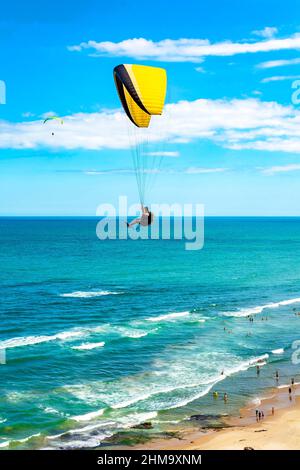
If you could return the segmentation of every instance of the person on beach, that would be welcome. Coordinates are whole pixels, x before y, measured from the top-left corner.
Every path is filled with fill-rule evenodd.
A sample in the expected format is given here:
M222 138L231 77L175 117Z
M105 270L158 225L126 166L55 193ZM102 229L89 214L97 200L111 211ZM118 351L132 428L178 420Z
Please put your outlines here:
M263 420L264 417L264 413L265 412L261 411L261 416Z
M223 398L225 403L228 401L228 396L226 392L225 391L224 396Z
M261 420L261 411L259 411L258 416L258 420Z
M141 207L142 211L142 214L140 218L137 218L135 219L130 223L127 222L127 227L131 227L136 224L138 224L145 227L146 226L150 226L153 221L154 217L152 212L151 212L147 206L144 207L142 203Z
M290 386L288 390L290 402L292 399L292 390Z
M257 374L258 376L260 373L260 368L258 364L256 368Z
M278 370L276 370L276 373L275 376L277 382L279 379L279 374Z
M273 405L271 410L272 416L274 416L275 412L274 406Z
M291 385L294 386L294 378L291 378Z

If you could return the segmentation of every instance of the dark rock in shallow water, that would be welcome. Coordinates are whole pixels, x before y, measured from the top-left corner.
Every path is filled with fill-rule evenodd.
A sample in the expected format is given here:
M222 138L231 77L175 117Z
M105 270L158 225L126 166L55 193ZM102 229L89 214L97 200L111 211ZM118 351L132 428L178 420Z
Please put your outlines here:
M197 415L193 415L189 418L192 420L199 420L203 421L211 419L217 419L221 416L217 415L211 415L199 414L195 414Z
M132 428L137 429L153 429L153 426L151 422L145 422L134 426L132 426Z
M179 440L183 440L183 436L182 438L181 435L178 431L168 431L163 434L163 435L168 438L175 438Z
M221 415L217 415L209 414L211 415L202 414L198 414L196 415L192 415L190 418L191 421L195 421L199 423L200 424L202 429L221 429L225 427L229 426L223 422L222 418L224 418L225 417Z
M116 434L106 439L102 446L103 447L104 446L108 448L121 445L124 446L130 446L138 444L144 444L149 440L149 436L144 434L141 430L137 430L135 433L135 430L131 428L130 430L123 431Z

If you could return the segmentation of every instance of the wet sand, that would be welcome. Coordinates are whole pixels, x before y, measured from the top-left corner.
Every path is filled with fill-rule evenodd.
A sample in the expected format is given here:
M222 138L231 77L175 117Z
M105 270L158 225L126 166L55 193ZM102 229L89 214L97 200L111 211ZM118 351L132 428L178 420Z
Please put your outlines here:
M229 418L225 423L230 427L220 430L214 430L207 432L183 432L181 438L169 439L162 439L138 446L134 449L188 450L242 450L246 447L250 447L258 450L300 450L300 388L298 383L292 389L291 397L288 391L289 385L283 385L273 389L269 393L266 398L262 399L260 403L250 404L246 407L240 410L240 418ZM255 410L257 409L263 411L265 416L264 418L257 422ZM274 407L274 415L272 415L272 407Z

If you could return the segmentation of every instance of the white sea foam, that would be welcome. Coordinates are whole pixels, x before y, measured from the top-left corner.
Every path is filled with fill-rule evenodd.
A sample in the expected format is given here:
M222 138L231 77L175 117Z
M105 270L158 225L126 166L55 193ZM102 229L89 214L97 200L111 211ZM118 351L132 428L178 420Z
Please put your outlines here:
M67 433L72 435L75 434L85 434L90 431L93 431L100 428L103 430L103 428L105 428L109 426L112 426L116 423L113 421L101 421L94 424L89 424L81 428L77 428L69 430Z
M120 418L119 417L118 423L120 428L129 428L136 425L140 424L144 422L149 421L157 417L157 412L155 411L152 411L148 412L143 412L145 413L135 412L130 414L124 417Z
M181 423L185 420L189 418L189 415L187 415L187 416L179 420L152 420L152 423L161 425L162 424L171 424L175 425Z
M15 391L11 391L6 393L6 400L13 403L18 403L26 400L27 401L31 401L35 400L35 397L30 393L25 393L24 391L20 392Z
M178 318L185 317L190 315L190 312L188 311L185 311L181 312L174 312L154 317L150 317L145 320L152 322L168 321L172 321L177 319Z
M290 382L289 384L285 384L279 385L278 384L277 389L282 389L286 388L291 387L291 386ZM296 386L300 385L300 382L294 382L295 387Z
M111 382L96 382L85 384L65 386L66 390L78 399L95 406L105 403L107 407L114 410L125 409L141 402L144 409L149 409L156 411L181 407L209 393L213 386L227 377L257 365L264 366L268 357L267 354L242 361L237 357L220 353L210 353L204 357L201 351L196 352L187 347L183 355L181 350L179 355L174 359L174 350L166 351L166 359L156 359L152 365L152 372L136 375ZM198 371L194 364L199 364L203 372ZM222 373L219 365L223 363L224 365Z
M4 441L0 443L0 448L8 447L10 445L10 441Z
M145 332L147 331L142 332L136 331L128 331L126 332L125 332L124 336L131 338L138 339L146 336L151 332Z
M266 364L265 358L266 360L269 356L266 354L255 358L252 358L239 364L236 366L231 368L225 369L223 373L212 380L206 388L174 404L168 407L168 409L172 409L181 407L185 406L195 400L207 395L216 384L224 380L225 378L238 373L246 370L251 367L258 365L262 366ZM196 387L196 385L188 385L180 388L189 388Z
M209 386L206 391L207 392L200 396L203 396L209 392L214 385L223 380L227 377L234 375L240 372L245 371L251 367L258 365L261 367L267 364L266 360L269 358L269 354L265 354L260 356L244 361L237 365L233 367L225 368L225 369L221 375Z
M37 437L41 436L41 433L37 433L32 435L31 435L27 437L19 439L13 439L9 441L5 441L0 443L0 448L9 447L11 443L23 443L27 442L32 439Z
M89 298L105 296L110 295L119 295L124 293L122 292L106 291L102 290L104 291L75 291L70 293L66 293L60 294L60 297L83 298Z
M62 436L66 434L67 433L64 432L54 435L47 436L47 440L55 440Z
M274 354L277 355L282 354L284 353L284 349L282 348L278 348L280 349L276 349L271 351L273 355Z
M150 330L147 330L138 328L130 327L117 326L113 328L113 331L115 331L123 337L133 338L134 339L138 339L146 336L151 333L153 333L158 330L158 328L154 328Z
M48 441L58 441L51 443L52 448L62 447L66 449L70 448L91 448L99 446L103 441L117 432L122 429L127 429L139 424L153 419L157 417L157 412L146 412L142 413L138 412L134 412L124 416L119 416L109 420L100 420L94 424L88 425L84 427L72 429L64 433L54 436L49 436ZM96 429L100 428L101 430L100 434L96 434ZM65 436L63 441L58 438Z
M45 407L39 406L39 408L42 408L44 412L48 414L52 414L64 416L64 413L61 412L52 407Z
M134 412L123 416L118 416L113 419L104 420L100 420L97 422L88 425L82 428L76 428L68 431L67 434L71 434L84 433L88 431L94 430L98 428L110 428L121 429L128 428L141 423L152 419L157 417L157 412L143 412L145 413L138 412Z
M254 307L242 308L236 311L232 311L222 312L222 315L226 316L235 317L245 317L250 315L254 315L262 313L264 309L272 309L277 308L281 306L285 306L290 305L297 303L300 303L300 298L293 298L295 299L290 299L272 303L270 303L263 305Z
M101 409L96 411L87 413L82 415L74 416L69 419L71 419L79 422L84 421L89 421L94 419L98 417L103 415L104 411L104 409Z
M261 399L257 397L258 398L253 398L255 399L251 400L251 404L255 405L256 406L260 406L261 404Z
M7 340L0 341L0 350L3 349L14 348L39 344L57 340L63 342L68 341L72 341L73 339L85 337L96 333L109 333L114 330L124 336L135 338L140 338L147 335L152 332L156 331L156 329L146 330L136 328L118 327L114 327L109 324L78 328L71 330L64 331L50 335L42 335L18 337L14 337ZM105 341L99 342L87 342L80 345L72 346L72 349L83 350L87 350L105 346Z
M89 350L97 348L102 347L106 344L105 343L104 341L100 342L88 343L83 343L80 345L76 346L72 346L72 349L79 350Z
M70 339L77 337L84 336L85 334L84 330L71 330L69 331L65 331L52 336L52 340L56 339L64 341Z
M99 446L103 440L113 435L114 434L110 432L107 432L100 434L95 437L90 437L86 439L83 436L81 441L79 438L67 442L65 441L62 442L58 440L58 442L51 445L54 447L48 447L48 449L59 448L69 449L90 448L94 448Z
M18 442L23 443L28 441L32 439L33 438L38 437L42 434L40 433L36 433L38 434L34 434L29 436L25 438L19 439L15 439L12 441L10 442Z
M157 327L150 330L143 328L141 322L133 321L127 326L114 326L109 324L94 326L88 326L65 331L50 335L42 335L18 337L14 337L6 340L0 341L0 350L25 346L30 346L57 340L60 341L71 341L75 338L85 337L95 333L110 333L114 331L124 337L134 338L139 339L157 331ZM184 312L175 312L145 319L144 320L151 322L174 321L183 317L190 315L190 312L186 311ZM87 350L104 346L105 342L87 342L80 345L72 346L72 349L79 350ZM196 320L203 323L205 318L201 318Z
M62 332L52 335L30 336L20 337L16 337L5 340L0 342L0 349L17 348L15 347L29 346L56 340L64 341L73 338L83 336L85 333L79 330L73 330Z
M253 358L249 359L248 361L244 361L238 368L237 372L244 370L247 370L248 367L250 367L258 365L264 365L266 364L266 360L269 358L269 354L266 353L266 354ZM229 370L234 370L235 372L235 369L231 369Z
M182 407L208 394L215 384L219 382L221 380L223 380L223 378L221 379L216 381L210 384L209 386L202 390L191 395L190 396L180 400L177 402L169 406L168 409L174 409Z
M122 401L111 406L112 409L119 409L126 408L139 402L145 400L149 398L153 395L150 391L149 393L140 394L136 396L134 396L130 399L123 401Z

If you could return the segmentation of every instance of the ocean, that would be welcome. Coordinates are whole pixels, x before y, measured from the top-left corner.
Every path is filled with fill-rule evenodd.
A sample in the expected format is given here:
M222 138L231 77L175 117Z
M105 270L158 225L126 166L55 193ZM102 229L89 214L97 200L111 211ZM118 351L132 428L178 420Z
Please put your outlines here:
M1 372L0 395L0 449L59 449L109 447L132 444L160 436L166 438L176 435L181 429L214 427L220 425L224 416L238 413L241 406L266 394L267 389L277 384L273 376L278 369L281 384L300 379L300 366L295 363L295 341L300 338L300 218L208 217L205 221L205 244L201 251L186 251L183 240L99 240L96 236L97 218L0 218L0 247L1 321L0 334ZM229 395L227 403L222 399L225 392ZM218 391L218 398L213 397L213 391Z

